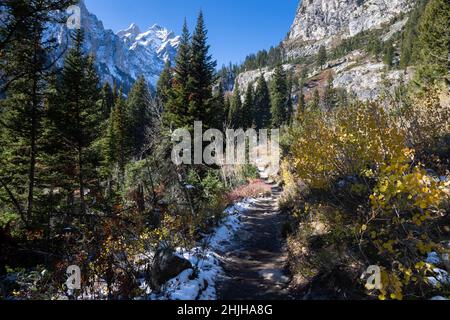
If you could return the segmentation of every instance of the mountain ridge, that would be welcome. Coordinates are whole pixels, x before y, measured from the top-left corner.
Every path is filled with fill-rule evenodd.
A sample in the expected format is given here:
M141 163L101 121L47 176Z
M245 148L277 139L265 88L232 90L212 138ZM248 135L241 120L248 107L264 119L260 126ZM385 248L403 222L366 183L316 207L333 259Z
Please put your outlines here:
M102 82L116 83L123 87L124 92L128 92L134 82L139 76L143 76L151 87L155 89L159 76L167 61L173 61L176 55L180 37L173 32L156 24L152 25L145 33L133 22L129 28L116 32L105 28L102 21L94 14L89 11L84 2L80 1L78 5L81 10L81 28L84 32L84 50L86 54L94 54L96 68ZM66 25L54 25L50 30L50 34L57 39L59 46L58 55L63 55L65 49L71 45L70 31ZM58 64L61 68L62 61Z

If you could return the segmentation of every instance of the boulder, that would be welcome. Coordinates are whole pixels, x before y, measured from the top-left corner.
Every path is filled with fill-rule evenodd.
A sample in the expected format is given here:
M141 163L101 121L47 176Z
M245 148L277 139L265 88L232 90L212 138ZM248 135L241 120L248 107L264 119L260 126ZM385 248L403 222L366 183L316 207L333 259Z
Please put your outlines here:
M152 266L151 271L151 284L154 289L158 289L164 284L170 280L174 278L180 274L184 271L192 268L192 264L187 260L177 256L173 250L168 248L164 248L158 250L155 255Z

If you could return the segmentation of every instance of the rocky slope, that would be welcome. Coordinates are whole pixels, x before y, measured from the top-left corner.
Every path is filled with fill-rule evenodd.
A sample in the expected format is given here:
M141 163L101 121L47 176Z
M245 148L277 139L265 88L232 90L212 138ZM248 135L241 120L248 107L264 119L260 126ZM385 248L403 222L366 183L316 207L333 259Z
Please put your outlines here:
M121 83L126 93L138 76L143 75L151 86L155 86L167 60L173 60L176 54L179 43L179 37L162 27L155 25L143 32L134 24L116 34L111 30L105 29L102 22L93 14L88 11L83 1L80 1L81 15L81 25L85 35L84 49L86 53L94 53L96 57L96 66L102 81ZM69 31L65 25L57 25L50 28L48 32L51 36L56 37L60 48L58 54L62 53L72 41L69 35Z
M334 78L333 86L345 89L356 96L361 100L370 100L378 98L382 92L382 82L389 81L393 84L392 88L403 80L408 80L411 75L408 71L389 70L383 62L366 52L364 47L336 60L328 61L325 70L318 68L314 61L318 50L322 45L330 49L337 45L344 39L354 37L363 31L383 29L380 33L380 40L384 43L400 33L408 21L408 17L401 16L412 9L415 0L301 0L295 19L288 37L282 44L285 50L286 59L292 62L283 65L285 70L297 73L305 66L309 71L308 77L310 80L304 89L305 95L326 84L326 78L331 73ZM240 88L246 88L251 83L255 83L257 79L262 73L269 82L274 72L268 68L244 72L238 75L237 78ZM309 63L295 62L297 58L307 57L312 56L306 59Z
M338 43L341 39L353 37L363 31L375 29L389 23L395 18L411 9L414 0L302 0L298 10L287 40L285 41L286 53L288 57L300 57L315 54L322 45L330 47Z

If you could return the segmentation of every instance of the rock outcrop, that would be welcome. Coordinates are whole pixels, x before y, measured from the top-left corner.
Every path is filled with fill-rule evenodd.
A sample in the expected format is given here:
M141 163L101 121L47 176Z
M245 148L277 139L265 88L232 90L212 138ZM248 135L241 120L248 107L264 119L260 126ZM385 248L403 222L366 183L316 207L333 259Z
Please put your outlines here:
M286 59L305 57L316 54L321 46L331 48L339 44L343 39L350 38L364 31L369 30L384 28L379 39L384 42L389 40L402 31L408 21L408 17L403 17L403 13L408 13L413 7L415 0L302 0L297 11L296 17L288 37L283 43ZM328 61L323 71L314 64L314 59L306 58L309 72L308 78L313 79L304 90L306 94L318 86L323 86L325 77L331 73L334 78L333 85L337 88L342 88L353 94L359 99L364 101L377 99L382 92L383 82L390 81L392 89L403 80L408 81L411 77L411 72L396 70L391 70L379 59L374 59L364 48L360 48L334 61ZM271 80L274 70L267 68L262 69L244 72L238 75L236 79L241 89L246 89L250 83L255 83L258 77L263 73L267 81ZM287 70L298 72L305 65L292 63L282 65Z
M288 57L301 57L317 53L318 49L322 46L331 47L343 39L355 36L363 31L379 28L384 25L389 23L400 15L409 11L412 7L414 0L302 0L298 10L287 40L285 41L286 53Z

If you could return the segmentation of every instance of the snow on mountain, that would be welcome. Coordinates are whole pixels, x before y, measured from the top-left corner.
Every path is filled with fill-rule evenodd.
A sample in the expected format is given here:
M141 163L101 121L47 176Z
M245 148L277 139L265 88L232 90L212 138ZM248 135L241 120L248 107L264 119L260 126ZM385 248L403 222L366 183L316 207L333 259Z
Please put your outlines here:
M154 25L144 32L135 24L131 24L129 28L115 33L111 30L105 29L102 22L93 14L89 12L82 0L79 4L81 11L81 25L85 38L84 49L86 53L94 54L96 61L96 66L102 81L107 81L111 84L115 82L123 86L124 92L128 91L135 80L142 75L151 86L155 86L167 60L173 61L176 55L180 37L177 36L172 32L158 25ZM50 28L49 32L57 39L60 46L60 52L63 52L72 41L69 35L69 31L65 25L58 25Z

